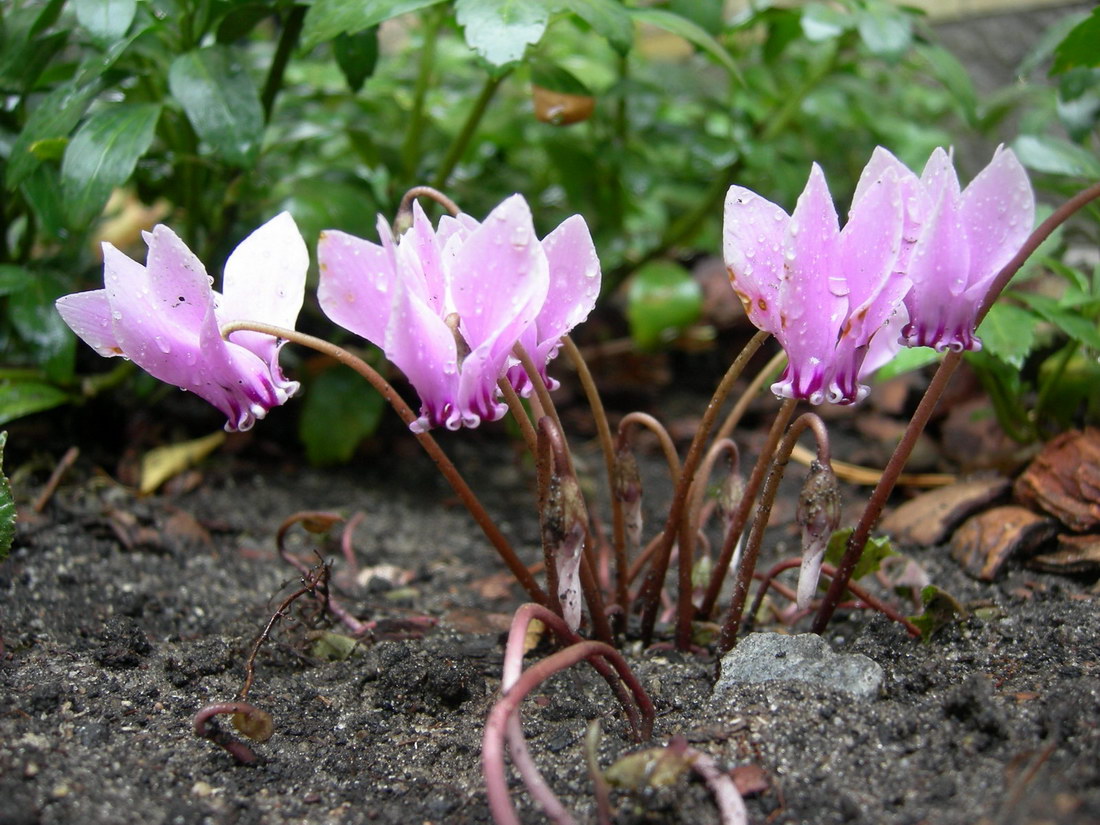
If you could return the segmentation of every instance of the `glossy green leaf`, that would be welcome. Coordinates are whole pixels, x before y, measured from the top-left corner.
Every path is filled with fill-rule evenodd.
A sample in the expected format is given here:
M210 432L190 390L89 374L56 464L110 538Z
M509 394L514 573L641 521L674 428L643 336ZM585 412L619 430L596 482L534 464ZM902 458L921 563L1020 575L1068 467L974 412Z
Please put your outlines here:
M3 471L3 455L7 437L7 431L0 432L0 562L8 556L14 539L15 527L17 516L13 493L9 482Z
M341 34L355 34L399 15L436 5L443 0L359 0L353 3L346 0L315 0L308 10L304 24L302 39L303 47L308 49L318 44L332 39Z
M1051 74L1058 74L1076 67L1085 67L1100 66L1100 6L1092 10L1091 15L1075 26L1055 49Z
M1057 327L1071 338L1095 350L1100 352L1100 331L1095 320L1085 317L1073 308L1062 306L1058 300L1044 295L1029 293L1016 293L1015 297L1025 303L1045 320Z
M98 111L83 124L66 147L61 170L61 183L67 220L73 228L83 228L101 212L112 190L128 181L138 160L151 146L161 108L159 104L144 103L140 104L122 104Z
M13 190L41 163L41 159L34 154L33 147L43 141L67 138L79 122L90 102L98 90L98 85L78 86L73 82L58 87L46 96L31 113L24 127L12 147L6 173L6 184L9 190Z
M54 307L54 301L69 290L63 278L52 272L35 272L23 289L11 293L8 298L8 309L13 327L21 339L33 348L37 363L43 367L49 379L60 382L68 380L73 374L75 354L75 338Z
M598 34L607 39L611 46L621 55L627 54L633 46L634 38L634 26L630 15L619 0L557 0L557 8L570 12L585 21Z
M968 618L968 611L954 596L934 585L926 585L921 592L921 599L924 609L920 615L910 617L910 621L920 629L922 642L928 642L935 633L942 628L959 622Z
M884 537L871 537L864 546L862 554L853 571L851 578L857 581L867 575L878 571L883 559L897 554L888 538ZM849 539L853 532L853 528L843 528L834 532L830 538L825 554L825 561L834 566L838 565L846 551Z
M251 77L236 59L233 50L223 45L216 45L179 55L171 64L168 77L171 93L181 104L197 134L221 159L231 164L248 168L257 160L263 135L264 117L257 89Z
M324 372L309 386L303 407L299 427L299 433L311 464L326 465L342 463L350 459L360 441L372 433L377 428L385 402L382 397L349 368L338 366Z
M540 0L455 0L456 21L463 27L466 43L480 56L495 67L503 67L522 59L528 45L539 41L546 29L550 11L548 6Z
M544 59L532 59L530 63L531 83L545 89L561 93L582 96L592 96L591 90L573 74L561 66Z
M351 90L357 92L361 89L367 79L374 71L379 54L378 31L376 26L354 34L343 34L336 37L333 42L333 49L336 60Z
M856 21L853 16L842 9L830 4L819 2L809 2L802 7L801 22L802 30L807 40L811 42L821 42L833 39L854 26Z
M1033 170L1050 174L1090 178L1100 178L1100 160L1090 151L1063 139L1052 136L1022 135L1013 142L1012 147L1022 164Z
M707 31L690 20L659 8L634 8L629 11L635 20L657 27L683 38L715 59L735 78L742 80L741 73L727 50Z
M977 332L983 343L983 347L988 353L1017 368L1022 368L1025 360L1034 346L1036 317L1033 313L1017 306L1001 302L993 305Z
M64 202L60 181L60 172L57 166L44 164L37 167L22 183L20 188L38 222L38 229L43 236L62 240L67 234Z
M857 26L861 39L871 53L885 59L897 59L912 45L912 22L908 15L882 0L877 0L859 13Z
M631 337L639 349L653 349L675 338L687 327L698 320L702 309L703 299L701 287L682 266L666 261L655 261L642 267L632 276L628 291L626 314L630 325Z
M96 42L107 43L119 39L126 33L134 19L137 8L137 0L73 0L73 7L78 21L89 33Z
M216 39L218 43L230 44L247 36L261 21L273 15L276 10L270 3L252 2L235 4L219 22L216 33Z
M0 381L0 425L27 415L48 410L66 404L70 399L68 394L51 384L29 381Z

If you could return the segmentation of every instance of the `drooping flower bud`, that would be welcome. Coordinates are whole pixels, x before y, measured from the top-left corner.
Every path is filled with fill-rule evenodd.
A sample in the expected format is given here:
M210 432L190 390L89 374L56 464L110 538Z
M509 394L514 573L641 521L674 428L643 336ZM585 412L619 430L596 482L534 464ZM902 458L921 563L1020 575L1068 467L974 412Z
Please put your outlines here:
M614 488L613 493L622 506L627 553L632 556L640 548L643 525L642 502L642 486L640 474L636 459L629 446L624 444L619 446L616 454Z
M798 583L796 603L799 609L807 609L816 590L824 554L831 536L840 523L841 506L838 481L830 466L815 460L810 463L809 473L801 491L797 511L797 520L802 532L802 561Z
M571 630L577 631L581 617L581 596L580 567L587 528L587 511L579 483L573 473L553 473L540 515L543 547L548 570L553 570L552 582L556 582L556 595L561 607L563 617Z

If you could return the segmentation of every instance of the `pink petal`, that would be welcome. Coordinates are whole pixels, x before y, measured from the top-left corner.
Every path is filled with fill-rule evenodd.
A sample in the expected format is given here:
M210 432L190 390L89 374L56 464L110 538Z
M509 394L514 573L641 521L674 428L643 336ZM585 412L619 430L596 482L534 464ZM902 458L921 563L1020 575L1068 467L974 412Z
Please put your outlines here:
M333 322L379 346L384 345L394 291L403 288L397 281L393 253L384 247L336 230L322 231L318 244L318 255L320 276L317 295L322 310Z
M789 363L786 378L778 382L796 396L819 404L825 397L825 383L840 326L847 308L847 285L838 269L837 248L839 236L838 218L820 166L814 164L806 187L800 196L787 230L786 255L789 275L781 282L779 296L782 311L778 338L788 353Z
M920 182L928 198L927 202L930 210L938 200L941 194L946 190L950 197L957 198L961 191L957 175L950 154L941 147L936 147L930 156L921 174Z
M444 316L447 298L445 275L441 255L441 247L428 219L418 201L413 201L413 222L411 227L403 236L397 248L398 259L407 267L409 275L415 278L418 293L436 313ZM402 280L407 279L402 268Z
M222 323L234 320L253 320L293 329L302 305L309 260L308 249L295 222L289 212L282 212L257 229L242 241L226 261L223 282L223 300L219 317Z
M999 148L991 162L964 190L961 203L962 219L970 244L970 284L990 281L1019 250L1033 229L1035 210L1034 194L1025 171L1011 150Z
M422 416L411 428L420 432L443 423L451 429L457 429L462 423L455 407L458 391L458 356L454 332L424 301L408 290L398 289L395 295L383 346L387 358L403 372L417 391L422 403Z
M75 334L102 356L106 357L119 356L123 354L113 330L110 305L105 290L95 290L66 295L54 302L58 312Z
M171 229L163 225L157 225L151 233L143 233L149 248L146 267L151 302L162 316L180 329L196 329L214 302L211 286L211 280L201 262Z
M781 324L779 308L779 285L784 276L783 246L790 218L780 207L744 187L732 186L727 193L724 211L723 252L732 287L741 300L750 321L761 329L778 335Z
M898 180L902 179L907 175L915 177L911 171L889 151L878 145L874 150L870 159L862 171L852 199L852 205L853 209L875 183L889 170L893 170Z
M461 320L461 332L472 350L482 352L483 363L479 366L470 365L471 375L476 370L494 393L496 381L503 373L507 358L522 334L535 320L547 297L549 275L547 258L535 234L529 208L521 196L515 195L501 203L466 240L447 264L450 271L451 297Z

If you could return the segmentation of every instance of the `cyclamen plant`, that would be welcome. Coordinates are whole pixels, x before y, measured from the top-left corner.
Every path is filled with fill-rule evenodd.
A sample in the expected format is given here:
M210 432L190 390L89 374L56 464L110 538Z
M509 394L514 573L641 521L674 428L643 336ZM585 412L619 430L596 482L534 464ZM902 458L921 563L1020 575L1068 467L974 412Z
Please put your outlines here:
M551 673L584 659L592 663L620 698L638 738L650 735L654 708L615 645L630 633L650 643L676 549L675 645L691 650L693 622L713 619L730 568L737 572L717 650L724 652L735 644L771 505L795 441L809 428L819 448L798 508L804 543L797 603L810 607L822 572L832 577L812 627L821 632L849 588L867 605L919 631L895 611L848 581L905 461L964 349L978 347L974 331L996 296L1041 241L1073 212L1100 195L1100 183L1079 194L1032 232L1035 197L1013 153L999 149L991 164L963 191L946 152L936 149L919 179L886 151L878 149L862 175L846 225L841 229L822 171L816 164L792 214L736 185L726 199L724 249L730 280L759 332L729 368L708 406L682 463L665 429L649 416L631 413L619 422L617 442L583 357L567 334L591 312L600 288L599 262L584 219L576 215L539 241L527 202L514 194L479 222L426 186L409 193L433 198L449 211L434 228L417 202L401 208L398 235L380 219L378 244L330 229L319 240L320 305L332 321L378 345L418 392L422 406L416 413L375 369L346 350L294 330L307 264L304 244L289 215L279 215L244 241L226 263L224 294L214 293L204 269L172 232L160 225L148 235L149 257L144 267L105 246L105 289L63 297L57 307L73 330L103 355L128 357L155 376L199 394L227 415L226 429L245 429L297 389L278 369L278 351L287 341L314 348L357 370L389 401L443 473L534 604L519 608L506 650L503 692L486 725L483 759L491 810L498 823L516 823L504 776L503 741L532 794L558 823L572 821L529 758L519 719L521 699ZM851 404L863 399L869 372L902 343L949 350L849 540L846 554L836 569L822 563L822 547L839 522L826 426L811 412L788 424L799 400ZM500 418L511 411L534 458L547 583L543 589L430 433L433 427L474 427ZM784 400L747 482L733 470L720 502L725 538L704 587L692 581L708 477L722 455L738 455L733 433L745 404L775 365L765 367L719 427L717 417L732 387L769 334L783 344L788 366L772 390ZM610 542L593 530L550 390L548 363L561 348L576 369L597 423L612 503ZM642 548L641 486L629 443L638 424L659 435L675 488L661 532ZM523 672L523 640L530 620L539 617L566 649ZM305 570L301 595L312 595L355 634L366 627L327 594L327 573ZM727 822L745 822L744 809L712 764L698 762ZM200 711L197 731L216 713L245 713L241 700ZM756 516L740 554L735 554L755 503ZM580 636L586 614L592 640Z

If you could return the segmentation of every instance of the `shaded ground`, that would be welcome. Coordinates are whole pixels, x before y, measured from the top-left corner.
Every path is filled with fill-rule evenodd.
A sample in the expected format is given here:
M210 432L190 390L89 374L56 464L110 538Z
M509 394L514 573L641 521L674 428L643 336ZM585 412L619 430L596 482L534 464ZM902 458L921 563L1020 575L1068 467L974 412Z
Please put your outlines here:
M40 518L25 514L11 558L0 567L0 613L6 656L0 664L0 823L487 823L479 766L481 728L499 681L503 630L520 595L493 578L500 568L464 512L444 506L449 492L423 461L399 445L360 475L311 471L283 459L253 465L258 450L216 459L197 490L138 500L81 461ZM632 661L659 709L656 744L680 733L727 768L753 764L763 769L769 788L748 801L754 823L1091 823L1100 821L1100 634L1093 582L1038 574L1013 564L1005 581L989 586L966 579L941 549L914 553L937 584L983 611L924 646L881 617L859 613L836 623L828 638L836 650L863 652L884 667L887 681L878 700L858 702L830 689L776 683L743 688L718 702L712 699L713 660L631 648ZM273 533L283 517L302 508L367 513L355 539L362 565L392 564L408 573L408 583L353 586L349 602L359 616L380 621L379 635L400 636L415 615L439 620L425 637L368 644L345 662L309 657L304 627L289 621L259 656L251 701L274 714L277 729L256 766L238 766L227 753L191 734L191 717L206 703L235 697L248 648L295 578L275 556ZM594 808L580 743L590 719L602 721L602 765L635 746L604 682L576 667L525 704L524 719L532 750L553 786L582 821L593 821ZM533 553L538 529L528 513L527 474L507 454L460 446L459 464L484 468L478 490L518 545ZM704 785L684 779L669 787L616 793L617 823L717 822L717 815ZM312 546L304 533L294 533L293 546L304 556ZM543 821L517 792L524 821ZM790 502L780 507L779 520L790 520Z

